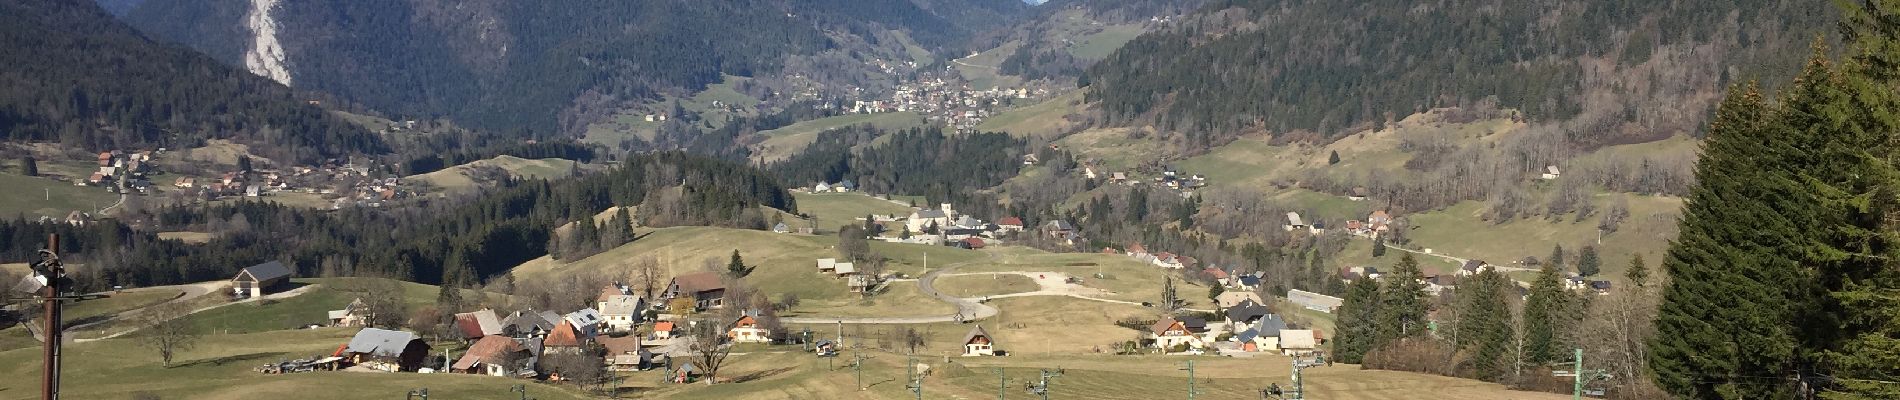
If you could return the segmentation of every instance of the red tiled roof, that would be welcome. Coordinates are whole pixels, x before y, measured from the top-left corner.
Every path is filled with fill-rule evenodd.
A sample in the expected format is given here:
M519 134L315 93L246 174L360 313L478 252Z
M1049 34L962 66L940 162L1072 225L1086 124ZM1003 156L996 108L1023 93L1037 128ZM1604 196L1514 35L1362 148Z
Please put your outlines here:
M1137 254L1141 254L1148 253L1144 246L1138 243L1128 245L1128 252Z
M1024 225L1023 221L1019 218L1015 217L1004 217L998 221L998 225L1013 226L1022 226Z
M579 347L581 343L578 332L571 323L563 319L543 341L543 345L549 347L558 347L562 346L571 347Z
M713 290L720 290L725 288L718 274L711 272L697 272L674 277L674 283L678 285L681 293L694 293Z
M675 323L670 321L663 321L655 323L654 328L655 332L671 331L675 328Z
M454 318L457 330L462 335L464 339L472 339L483 338L485 335L476 317L472 314L456 314Z
M985 246L985 242L978 238L972 237L971 238L967 238L962 241L967 244L972 248L981 248Z

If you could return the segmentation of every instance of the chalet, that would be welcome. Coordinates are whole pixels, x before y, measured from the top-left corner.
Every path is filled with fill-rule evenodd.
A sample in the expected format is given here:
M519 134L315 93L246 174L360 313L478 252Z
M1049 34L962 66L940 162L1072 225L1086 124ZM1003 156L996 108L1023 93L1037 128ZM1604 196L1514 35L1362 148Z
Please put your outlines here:
M757 310L745 310L726 332L726 336L734 343L771 343L772 331L761 327L759 320L761 313Z
M719 275L713 272L696 272L674 277L668 285L662 297L669 300L683 297L693 299L698 309L712 309L721 307L726 288Z
M1074 234L1076 230L1075 226L1063 220L1054 220L1044 225L1044 233L1055 238L1064 238L1065 236Z
M625 289L618 286L609 286L602 291L597 298L597 305L600 316L604 319L605 331L628 331L642 319L642 315L646 307L645 299L627 293Z
M668 379L672 382L681 384L694 382L701 372L692 362L684 362L670 371Z
M72 211L67 216L64 221L67 224L75 226L82 226L91 222L91 218L89 214L78 211Z
M341 354L353 363L384 371L392 371L413 372L420 368L429 356L430 346L415 333L369 328L365 328L357 333L345 346Z
M285 265L277 261L272 261L242 269L233 279L234 295L241 298L257 297L279 291L289 284L292 273Z
M1286 215L1287 223L1283 227L1283 231L1305 230L1309 228L1297 212L1288 212Z
M834 186L833 190L837 192L847 192L856 191L858 188L856 184L852 181L846 178Z
M1259 295L1250 291L1225 291L1214 298L1219 308L1226 309L1236 307L1248 302L1255 304L1262 304L1263 302Z
M1216 281L1222 285L1226 285L1229 281L1231 277L1227 271L1217 267L1208 267L1202 270L1202 274Z
M1022 156L1022 165L1034 165L1040 162L1039 158L1036 154L1032 153L1030 154L1026 154Z
M1266 333L1271 332L1276 338L1278 330L1286 329L1287 325L1281 316L1273 314L1264 306L1250 304L1246 306L1233 308L1237 313L1230 314L1226 318L1229 323L1228 328L1236 332L1251 329Z
M97 157L97 161L99 166L111 166L114 158L112 152L101 152Z
M1179 268L1180 266L1177 256L1172 253L1166 252L1162 252L1154 255L1153 264L1159 267L1168 268Z
M356 298L343 309L327 311L331 326L344 327L349 327L362 326L369 315L369 307L363 302L361 298Z
M1353 187L1347 196L1350 201L1362 201L1366 199L1368 191L1365 187Z
M1314 330L1296 330L1284 329L1279 331L1279 340L1278 346L1283 354L1289 356L1294 356L1310 354L1319 351L1317 335Z
M818 271L825 273L829 273L835 270L836 262L836 258L823 258L816 260Z
M1115 172L1110 174L1110 181L1119 183L1123 182L1127 182L1129 180L1125 172Z
M478 311L465 313L458 313L453 316L456 330L463 340L472 342L485 337L501 335L502 331L500 320L493 309L483 309Z
M824 193L829 192L833 189L830 184L825 182L818 182L813 188L813 193Z
M1289 301L1311 310L1331 313L1343 304L1343 299L1336 297L1319 294L1296 289L1288 290L1287 297Z
M1589 282L1590 288L1600 295L1606 295L1610 292L1612 285L1610 281L1604 280L1593 280Z
M654 324L652 335L653 339L668 339L672 338L677 325L674 321L659 321Z
M995 354L993 337L988 334L980 325L973 326L973 329L963 338L962 342L964 349L963 356L994 356Z
M1390 225L1394 219L1384 210L1377 210L1369 214L1365 222L1365 228L1369 233L1374 234L1390 230Z
M584 308L568 314L564 315L564 321L569 322L583 338L591 338L597 335L605 320L598 310L591 308Z
M1267 332L1249 328L1241 330L1235 333L1231 340L1240 344L1240 350L1243 352L1251 352L1274 351L1278 351L1279 340L1277 331Z
M791 231L790 227L784 222L779 222L772 227L772 232L777 233L790 233Z
M1150 257L1152 256L1144 246L1138 243L1127 245L1126 254L1130 257L1132 257L1146 261Z
M832 271L838 276L850 276L855 275L859 272L855 267L855 263L834 263Z
M102 184L107 180L109 176L102 173L96 172L87 177L86 183L96 185Z
M518 311L505 318L501 322L504 335L517 338L525 338L544 337L553 330L556 325L557 316L552 313L538 313L531 310Z
M1013 217L1005 217L998 220L997 225L999 231L1008 232L1021 232L1025 227L1023 222L1020 218L1011 216Z
M1544 173L1540 175L1540 179L1545 180L1553 180L1558 178L1562 175L1558 167L1553 165L1546 166L1546 168Z
M189 177L182 177L175 180L174 186L178 188L191 188L196 186L196 179Z
M653 364L655 353L642 349L640 337L634 336L626 336L624 337L603 337L596 340L605 350L605 361L611 370L620 372L644 370Z
M1172 349L1184 345L1194 349L1203 346L1203 342L1188 328L1184 322L1171 318L1165 318L1152 325L1147 333L1147 340L1153 347L1161 349Z
M1176 256L1176 268L1192 268L1198 266L1198 260L1192 257L1186 256Z
M562 320L555 327L542 341L545 353L579 354L583 352L587 343L586 338L568 321Z
M532 357L530 350L512 338L497 336L484 336L468 348L464 354L451 367L453 371L464 373L497 376L519 376L533 373L530 361Z
M1480 260L1468 260L1463 263L1456 274L1460 276L1468 276L1477 274L1489 269L1490 265L1486 261Z
M1233 280L1235 288L1246 291L1251 291L1259 288L1262 283L1259 275L1250 274L1248 275L1242 275L1237 277Z
M941 210L931 209L920 209L913 212L909 217L906 223L906 228L914 233L926 232L929 228L936 227L948 227L950 220L949 214Z

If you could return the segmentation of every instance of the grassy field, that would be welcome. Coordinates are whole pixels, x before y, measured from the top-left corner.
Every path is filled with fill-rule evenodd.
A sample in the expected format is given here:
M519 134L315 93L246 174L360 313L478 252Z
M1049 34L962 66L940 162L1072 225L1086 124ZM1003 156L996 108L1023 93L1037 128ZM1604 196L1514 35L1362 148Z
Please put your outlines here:
M1619 280L1631 256L1639 253L1654 266L1675 236L1682 198L1626 194L1602 194L1595 197L1599 210L1605 209L1612 199L1619 196L1629 200L1631 217L1615 232L1602 235L1602 244L1597 245L1599 215L1575 222L1574 213L1559 221L1538 218L1493 224L1481 220L1482 206L1474 202L1467 202L1442 210L1409 216L1414 229L1410 236L1416 245L1454 256L1482 259L1495 263L1507 263L1528 256L1546 258L1555 244L1564 245L1573 262L1581 247L1596 244L1602 263L1603 276Z
M1096 60L1107 57L1110 53L1146 31L1141 26L1133 24L1125 25L1115 25L1103 27L1102 30L1084 36L1079 40L1074 41L1068 51L1074 58Z
M815 141L821 132L854 125L868 124L883 130L898 130L922 126L927 123L922 115L909 111L868 114L848 114L803 121L777 129L761 132L768 139L756 146L755 159L765 161L772 161L785 158L797 153Z
M674 101L678 101L681 109L700 115L705 124L709 124L715 129L726 124L730 119L757 114L755 107L760 101L736 90L737 84L752 78L729 75L724 75L722 81L708 86L705 90L686 97L666 96L660 100L620 111L607 120L588 125L581 141L613 147L630 138L652 139L663 122L657 121L649 122L645 120L645 115L669 112ZM738 113L713 107L713 100L738 107Z
M177 231L171 232L161 232L157 234L158 238L168 240L177 240L182 242L198 244L205 243L216 237L216 235L203 232Z
M62 312L63 319L68 326L92 322L103 317L134 309L142 308L173 299L182 294L182 290L167 288L140 288L114 293L109 298L74 302L65 305ZM39 342L33 339L30 332L23 326L13 326L0 331L0 350L8 350L39 346Z
M990 275L948 276L938 278L933 286L942 293L966 298L1038 291L1041 287L1028 277L1020 275L1004 274Z
M859 193L826 193L822 194L804 193L796 193L795 197L800 211L817 219L816 229L819 234L834 234L838 228L846 224L861 224L862 220L856 220L870 214L898 214L908 216L911 211L909 207L883 200ZM792 221L787 224L796 225Z
M197 332L212 334L237 334L296 329L304 325L327 323L327 311L343 308L360 295L345 291L351 280L373 278L315 278L293 280L299 285L322 285L300 295L280 300L267 300L231 305L205 311L184 318ZM402 296L412 306L433 305L439 289L434 286L401 281ZM477 292L465 290L463 296L472 302L481 296ZM500 297L490 297L491 301L500 302Z
M1068 115L1081 112L1084 90L1075 90L1033 105L1008 110L986 120L976 128L982 131L1005 132L1017 136L1027 136L1051 138L1064 133L1075 124L1067 119Z
M91 212L99 208L111 205L117 201L119 195L108 192L103 188L87 186L74 186L70 183L58 181L42 177L30 177L10 172L0 172L0 187L6 188L10 194L0 197L0 215L11 216L17 215L40 216L63 218L73 211Z
M746 263L757 268L745 281L768 294L794 293L805 303L787 313L810 313L806 308L842 308L847 300L856 305L859 295L850 293L844 281L817 273L815 259L837 257L836 244L837 238L833 235L808 236L745 230L702 227L678 227L640 231L642 237L634 242L582 260L562 262L543 257L520 265L512 271L521 280L544 279L576 273L602 273L614 278L628 280L634 262L645 256L653 256L670 276L704 270L708 262L722 266L733 250L740 250ZM872 242L872 251L888 258L887 270L915 277L923 274L925 259L934 267L980 259L981 253L950 247ZM904 295L895 291L877 296ZM916 306L936 305L934 301Z
M127 399L139 393L149 393L167 399L195 399L228 400L266 398L284 400L354 398L397 398L416 388L429 388L433 397L451 399L474 398L511 398L507 388L516 384L528 384L533 396L545 400L586 398L566 387L555 387L532 382L457 374L401 374L346 372L328 372L265 376L250 370L262 364L287 359L329 354L358 331L352 328L327 328L237 335L207 336L192 348L177 355L171 368L164 367L155 351L140 346L134 339L118 339L66 345L63 361L63 397L77 399ZM0 352L0 372L0 399L38 399L39 353L38 348Z
M976 90L984 90L999 87L1020 85L1020 78L1000 74L998 68L1005 59L1015 52L1022 44L1017 41L1010 41L996 48L991 49L966 57L956 58L952 64L969 84L970 88Z
M1150 137L1138 138L1130 136L1136 128L1108 128L1086 130L1063 138L1057 141L1066 150L1106 168L1110 171L1127 171L1144 162L1150 161L1159 155L1155 150L1162 146Z
M934 298L923 295L915 282L891 282L885 291L868 297L846 296L831 299L801 300L800 305L791 312L780 314L786 317L816 316L833 317L865 317L919 315L947 315L957 312L955 308ZM832 284L840 286L845 285L843 278L829 278L837 281Z
M1088 253L1048 253L1033 249L1020 247L993 247L984 251L993 254L992 261L973 264L960 268L958 272L1041 271L1064 273L1083 279L1082 285L1109 291L1114 293L1103 297L1108 299L1139 302L1159 302L1163 280L1172 272L1125 256ZM1204 295L1209 289L1175 279L1177 290L1190 308L1212 308L1212 304Z
M532 178L553 178L567 176L575 161L557 158L539 159L526 159L505 155L494 158L476 161L443 169L438 171L403 178L412 182L423 183L449 191L469 190L482 182L476 182L477 171L483 169L500 169L512 176Z

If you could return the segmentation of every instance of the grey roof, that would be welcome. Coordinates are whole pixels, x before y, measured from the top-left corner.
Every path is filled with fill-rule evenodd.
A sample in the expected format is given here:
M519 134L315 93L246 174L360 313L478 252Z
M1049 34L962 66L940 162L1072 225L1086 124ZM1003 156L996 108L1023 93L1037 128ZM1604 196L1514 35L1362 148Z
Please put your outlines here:
M947 218L946 214L940 210L931 209L916 210L915 217L920 219Z
M640 306L643 301L640 297L629 295L616 295L611 297L605 302L605 306L599 313L603 315L633 315L638 313L641 307Z
M1251 275L1243 275L1239 277L1239 281L1242 285L1247 286L1256 286L1261 283L1259 278Z
M1191 330L1204 330L1206 327L1206 320L1196 317L1180 317L1176 319L1184 324L1184 326Z
M855 189L857 185L853 181L846 179L840 182L837 186L843 187L847 189Z
M972 227L979 227L982 223L981 221L967 215L964 215L955 222L955 225L959 226Z
M1066 221L1059 220L1049 222L1047 225L1049 227L1056 230L1075 230L1075 227Z
M1269 314L1261 319L1259 323L1255 324L1253 329L1257 329L1267 333L1268 336L1277 337L1280 330L1284 330L1289 327L1281 316L1274 314Z
M1228 319L1238 322L1244 322L1251 323L1255 320L1264 318L1271 315L1271 311L1266 307L1255 304L1250 300L1244 300L1242 305L1230 308L1226 311Z
M974 326L972 330L968 332L961 342L961 344L969 344L975 338L979 336L985 337L993 343L995 338L989 334L979 324Z
M395 331L372 328L365 328L357 333L350 341L347 346L346 351L352 353L363 353L378 357L399 357L411 341L419 340L418 336L413 333L402 331Z
M538 330L544 332L551 331L554 327L554 323L539 314L530 311L528 312L517 312L505 318L501 322L505 329L511 329L517 334L526 334L534 332Z
M243 270L259 281L263 281L287 277L291 276L291 271L281 262L273 260L268 262L248 267Z
M1254 340L1259 334L1257 329L1250 328L1235 335L1235 340L1242 342L1248 342Z

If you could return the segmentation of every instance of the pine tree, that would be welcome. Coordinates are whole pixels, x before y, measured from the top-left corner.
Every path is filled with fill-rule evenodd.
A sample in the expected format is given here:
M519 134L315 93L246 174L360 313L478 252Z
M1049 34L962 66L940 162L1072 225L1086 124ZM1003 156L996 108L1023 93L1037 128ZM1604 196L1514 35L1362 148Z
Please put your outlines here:
M1376 258L1383 257L1387 251L1385 242L1383 238L1375 238L1372 250L1372 257Z
M1209 285L1209 290L1208 297L1210 300L1218 302L1219 296L1224 293L1225 289L1222 285L1216 283Z
M1595 247L1587 245L1583 247L1577 260L1577 271L1580 276L1596 276L1600 271L1600 261Z
M1633 285L1639 287L1647 287L1649 276L1649 269L1641 254L1637 254L1632 256L1629 267L1625 272L1625 278Z
M635 237L632 227L632 222L628 207L619 207L615 216L611 221L614 234L611 238L611 242L604 245L609 248L618 247L634 241Z
M1337 151L1333 150L1330 154L1328 160L1328 165L1333 165L1338 164L1341 160L1339 155Z
M1524 361L1534 365L1548 363L1559 358L1562 345L1559 340L1558 330L1563 329L1560 323L1568 308L1569 292L1564 288L1561 269L1556 264L1545 264L1533 283L1524 309L1522 322L1524 331Z
M37 161L32 157L28 156L23 158L21 161L21 165L20 169L22 174L26 176L33 177L39 176L39 171L37 165Z
M1515 323L1512 318L1509 302L1516 287L1507 278L1493 270L1488 269L1461 283L1458 344L1460 348L1471 352L1470 363L1477 377L1484 380L1495 381L1505 376L1511 369L1510 351L1513 344Z
M1563 270L1566 263L1566 256L1565 251L1561 244L1556 244L1553 248L1551 255L1545 262L1547 264L1556 266L1559 270Z
M727 267L727 271L730 276L734 278L743 278L751 272L751 269L745 265L739 250L735 249L732 253Z
M1371 279L1362 278L1353 281L1345 291L1342 304L1337 310L1336 319L1336 334L1334 340L1334 355L1339 362L1356 364L1362 362L1363 356L1380 342L1379 318L1382 304L1381 293L1378 283Z
M1381 297L1384 302L1381 308L1383 312L1380 318L1381 339L1395 339L1411 337L1427 334L1429 304L1426 300L1425 285L1421 280L1423 275L1415 258L1411 253L1406 253L1394 267L1392 272L1381 277L1385 283Z
M1759 376L1788 377L1799 342L1795 337L1795 305L1788 295L1806 286L1798 257L1806 251L1804 231L1816 216L1798 214L1817 209L1810 192L1789 175L1790 167L1806 162L1797 137L1779 129L1780 122L1753 85L1732 88L1714 114L1697 168L1697 187L1691 192L1680 223L1679 235L1661 264L1672 282L1664 287L1648 362L1659 386L1678 396L1696 398L1789 397L1788 382ZM1829 81L1824 61L1817 57L1792 90L1791 102L1800 102L1813 84Z
M1895 244L1900 241L1900 227L1890 223L1900 207L1900 173L1894 169L1895 136L1900 130L1895 112L1900 112L1900 102L1891 88L1900 83L1900 38L1894 37L1900 25L1900 4L1886 0L1865 2L1866 7L1847 11L1843 31L1854 47L1843 84L1856 93L1844 109L1858 111L1849 128L1836 131L1821 155L1844 162L1843 167L1828 170L1838 174L1819 193L1842 222L1825 228L1833 233L1822 270L1820 284L1831 293L1823 300L1825 309L1839 310L1838 340L1817 357L1835 383L1821 396L1833 399L1900 399L1900 384L1893 379L1900 374L1900 321L1900 277L1900 269L1895 268Z

